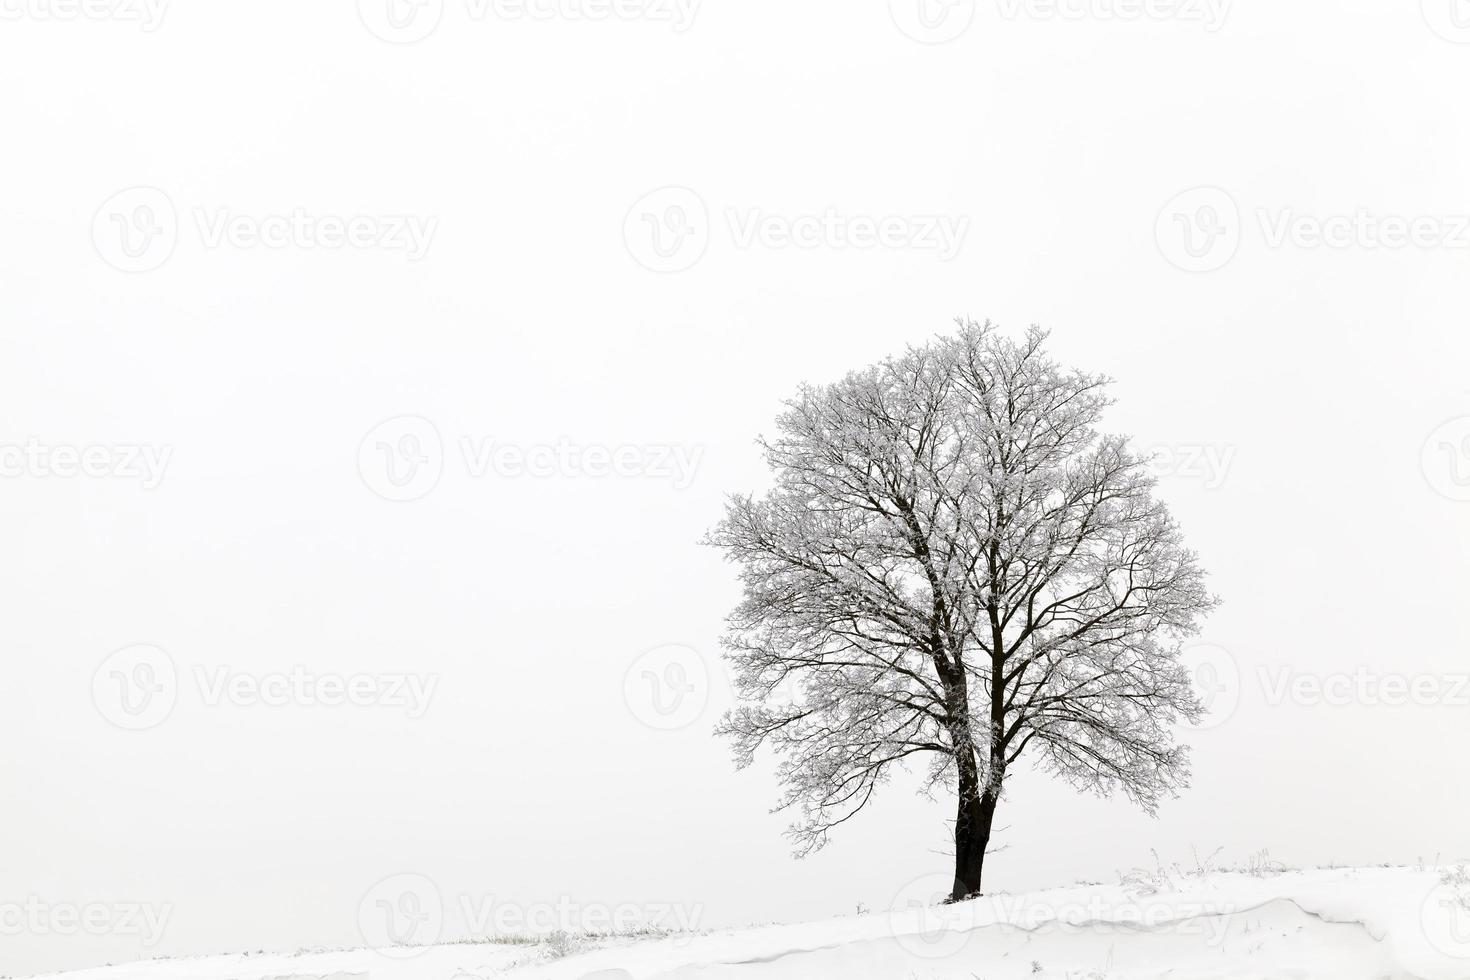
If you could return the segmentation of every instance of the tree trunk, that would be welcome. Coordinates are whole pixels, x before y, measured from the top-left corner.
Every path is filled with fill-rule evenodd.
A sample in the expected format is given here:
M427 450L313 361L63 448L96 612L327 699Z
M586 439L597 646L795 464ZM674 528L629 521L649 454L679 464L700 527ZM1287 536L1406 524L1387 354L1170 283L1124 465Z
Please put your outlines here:
M950 901L959 901L980 895L984 857L988 848L999 791L998 780L989 779L982 791L973 752L962 752L958 761L959 775L958 807L955 828L955 876Z

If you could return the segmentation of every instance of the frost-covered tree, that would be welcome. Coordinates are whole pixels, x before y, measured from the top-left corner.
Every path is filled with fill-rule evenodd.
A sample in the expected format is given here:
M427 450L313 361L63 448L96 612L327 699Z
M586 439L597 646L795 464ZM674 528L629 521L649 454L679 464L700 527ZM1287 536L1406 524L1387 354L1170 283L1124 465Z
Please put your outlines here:
M720 723L743 769L763 744L778 753L785 808L800 814L790 831L799 856L825 845L832 829L860 813L896 763L926 758L928 787L956 794L954 900L978 894L996 807L1018 758L1100 795L1119 789L1150 812L1188 782L1187 749L1175 743L1173 726L1202 712L1178 651L1216 601L1204 588L1202 571L1163 504L1155 499L1146 459L1131 453L1124 438L1098 432L1108 380L1059 366L1044 353L1045 332L1034 328L1018 343L985 324L962 322L958 332L822 387L803 386L777 420L778 436L760 442L776 484L764 497L734 496L708 540L739 566L744 598L731 615L723 645L734 669L740 705Z

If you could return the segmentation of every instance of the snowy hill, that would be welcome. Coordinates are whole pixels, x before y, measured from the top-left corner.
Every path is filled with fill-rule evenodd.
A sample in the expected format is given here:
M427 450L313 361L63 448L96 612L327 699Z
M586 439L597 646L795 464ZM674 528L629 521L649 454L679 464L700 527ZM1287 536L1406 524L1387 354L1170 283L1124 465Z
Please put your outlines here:
M280 977L379 980L464 980L503 976L510 980L969 980L1409 980L1470 980L1470 878L1429 870L1373 868L1129 878L1126 886L1081 886L1020 895L999 894L947 907L913 907L826 921L652 940L553 958L541 947L468 944L431 947L406 960L366 950L273 957L226 957L133 964L64 974L66 980L269 980Z

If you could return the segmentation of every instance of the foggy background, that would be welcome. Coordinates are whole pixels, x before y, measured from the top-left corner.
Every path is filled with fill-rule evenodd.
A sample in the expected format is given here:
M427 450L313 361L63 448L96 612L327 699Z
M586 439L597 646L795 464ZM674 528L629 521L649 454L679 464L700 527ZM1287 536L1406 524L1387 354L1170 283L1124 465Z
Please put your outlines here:
M1450 3L1336 4L1087 1L619 2L328 4L3 0L0 260L0 974L18 975L161 955L362 944L364 898L387 876L422 875L443 896L443 938L468 935L461 903L679 906L707 928L883 909L915 877L944 870L949 800L926 801L900 778L814 858L791 860L769 755L739 774L709 729L726 706L716 640L739 591L732 569L696 542L721 513L723 494L766 486L755 440L801 381L828 381L944 330L960 315L1048 327L1060 361L1117 378L1108 427L1159 453L1161 489L1224 601L1192 654L1217 711L1194 744L1194 787L1155 818L1023 773L1009 785L986 886L1016 891L1114 875L1137 864L1260 851L1291 864L1409 862L1466 856L1470 504L1470 198L1467 193L1470 12ZM361 703L264 702L249 691L295 672L359 691ZM25 908L103 908L98 929L36 924ZM130 905L168 913L161 936L122 923Z

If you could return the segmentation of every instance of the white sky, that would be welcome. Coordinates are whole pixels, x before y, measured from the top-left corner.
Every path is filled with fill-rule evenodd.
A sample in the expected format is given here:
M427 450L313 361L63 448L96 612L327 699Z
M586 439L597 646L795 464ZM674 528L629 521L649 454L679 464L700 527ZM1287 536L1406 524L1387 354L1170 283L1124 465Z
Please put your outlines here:
M942 869L947 803L926 803L902 780L816 858L793 863L780 833L772 759L738 775L709 729L722 698L678 732L651 729L625 703L625 672L643 651L678 643L713 663L722 617L738 595L732 571L695 541L719 515L723 493L763 485L754 439L801 380L826 381L946 328L956 314L1051 326L1061 360L1118 378L1111 425L1177 460L1161 486L1225 601L1204 635L1239 672L1233 715L1195 737L1195 788L1151 820L1124 803L1085 800L1042 778L1017 779L998 819L1007 848L987 868L987 885L1014 890L1063 883L1222 846L1234 858L1264 847L1288 862L1407 862L1468 853L1466 594L1470 594L1470 423L1440 424L1470 415L1467 194L1469 38L1437 3L1234 3L1217 31L1181 15L1118 21L1096 0L1079 20L1007 0L981 0L968 30L944 44L919 44L904 4L704 0L686 31L656 20L518 19L447 0L437 31L412 46L378 40L350 4L173 2L154 31L116 20L68 19L44 0L1 0L0 240L0 678L0 908L141 904L172 909L161 942L0 924L0 974L18 975L153 955L360 944L358 905L376 881L404 871L429 877L446 900L702 905L702 926L825 916L888 903L915 876ZM422 718L393 707L208 704L195 674L259 677L300 667L318 676L434 675L439 683ZM651 466L665 445L700 454L693 478L471 475L460 443L634 447ZM383 248L209 245L222 213L251 222L300 210L305 216L438 219L422 258ZM754 211L780 226L831 210L849 219L968 220L957 255L924 248L786 247L740 235ZM147 731L122 731L93 700L93 676L111 652L142 643L168 651L180 679L173 713ZM427 418L445 445L438 485L414 502L388 503L359 474L359 444L381 421ZM1276 681L1362 668L1432 682L1418 705L1271 696ZM11 449L172 447L161 479L59 475ZM1342 248L1309 245L1310 223L1359 214L1416 220L1438 247L1380 247L1371 226ZM127 274L116 224L164 194L178 240ZM685 206L694 249L663 260L638 233L670 203ZM1208 204L1231 234L1190 273L1173 214L1209 222ZM1284 220L1298 237L1272 247Z

